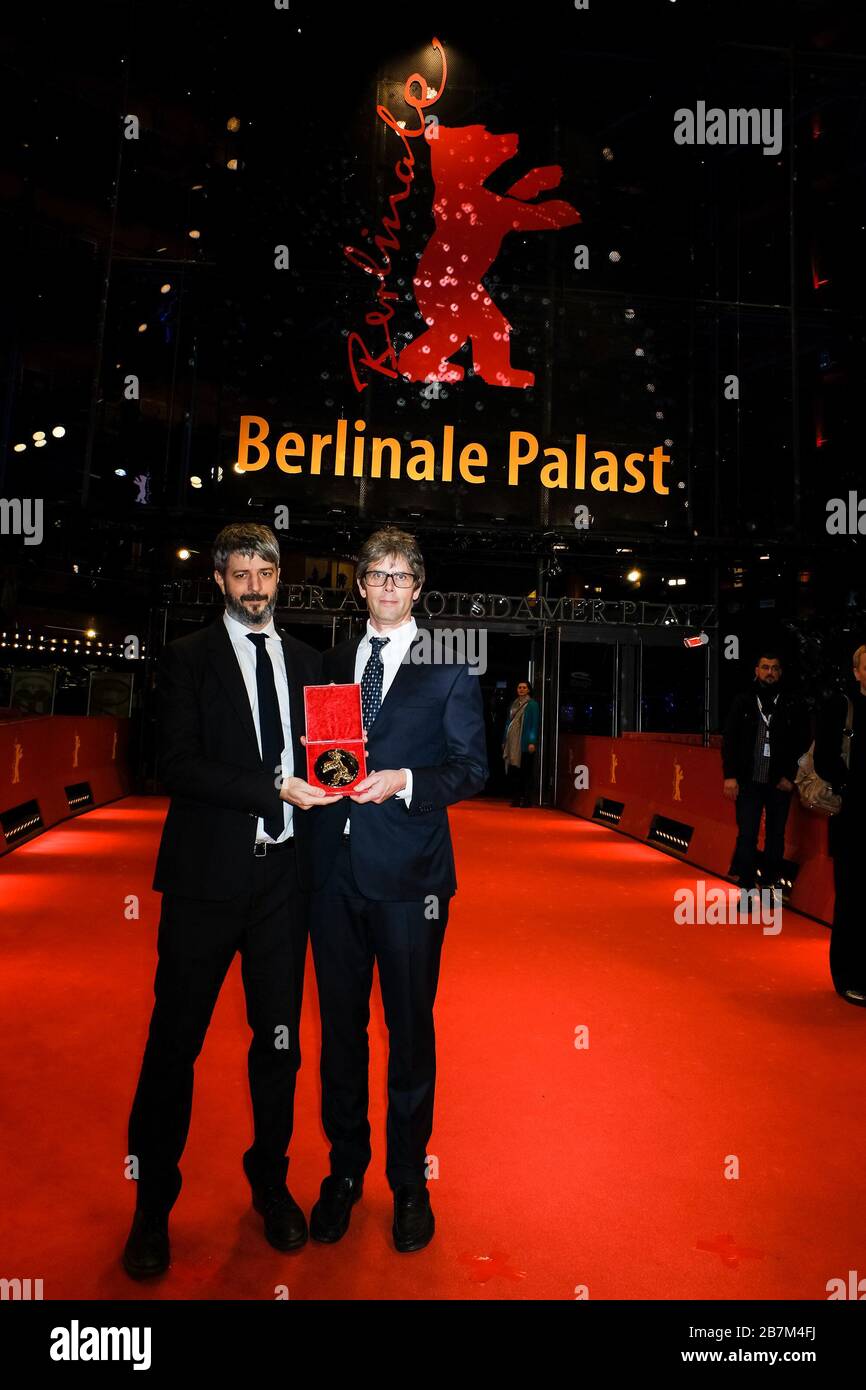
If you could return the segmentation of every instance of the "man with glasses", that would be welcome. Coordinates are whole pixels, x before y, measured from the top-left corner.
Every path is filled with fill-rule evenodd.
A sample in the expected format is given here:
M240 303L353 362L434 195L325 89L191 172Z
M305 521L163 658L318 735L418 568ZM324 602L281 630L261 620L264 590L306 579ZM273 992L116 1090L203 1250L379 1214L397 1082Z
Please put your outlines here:
M321 809L313 837L316 889L310 900L310 930L322 1019L322 1122L331 1145L330 1168L310 1217L311 1238L329 1244L344 1236L371 1157L368 1115L368 1021L374 962L378 970L389 1041L386 1174L394 1196L393 1239L398 1252L421 1250L433 1238L434 1220L426 1185L427 1144L432 1130L436 1064L433 1010L449 902L457 886L446 806L479 792L487 779L486 744L479 682L465 663L432 662L411 614L426 575L415 537L389 527L372 535L360 551L355 580L370 612L365 633L324 654L325 681L361 684L368 773L341 806Z
M758 658L752 689L735 697L724 728L722 755L724 778L724 795L735 803L738 834L731 872L739 877L740 887L748 891L756 887L757 842L762 815L766 815L762 890L779 886L783 867L785 830L799 759L811 742L809 718L804 704L781 688L782 664L776 652L767 651Z

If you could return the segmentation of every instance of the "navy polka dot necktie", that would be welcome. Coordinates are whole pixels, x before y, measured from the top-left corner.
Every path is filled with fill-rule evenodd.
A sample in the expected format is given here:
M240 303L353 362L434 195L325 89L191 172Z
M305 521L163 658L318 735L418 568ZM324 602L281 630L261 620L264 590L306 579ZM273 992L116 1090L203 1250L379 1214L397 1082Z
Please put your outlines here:
M384 669L380 651L391 639L372 636L369 638L372 650L362 675L361 683L362 715L364 727L370 728L381 707Z

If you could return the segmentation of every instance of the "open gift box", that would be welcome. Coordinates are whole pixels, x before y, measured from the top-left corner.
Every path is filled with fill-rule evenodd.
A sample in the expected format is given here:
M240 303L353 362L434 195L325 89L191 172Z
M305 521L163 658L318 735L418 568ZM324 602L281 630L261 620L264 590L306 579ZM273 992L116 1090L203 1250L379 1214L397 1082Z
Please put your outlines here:
M307 765L307 782L334 794L348 794L366 775L360 684L330 684L304 687Z

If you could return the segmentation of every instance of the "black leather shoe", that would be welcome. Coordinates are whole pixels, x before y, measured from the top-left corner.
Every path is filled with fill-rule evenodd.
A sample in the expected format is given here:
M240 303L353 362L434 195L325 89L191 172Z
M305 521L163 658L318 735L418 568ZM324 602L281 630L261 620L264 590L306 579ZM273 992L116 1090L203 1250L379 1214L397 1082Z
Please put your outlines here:
M303 1212L291 1195L286 1186L282 1185L253 1189L252 1201L253 1209L263 1216L265 1237L274 1248L284 1252L298 1250L306 1244L308 1237L307 1223Z
M168 1215L164 1213L147 1213L140 1209L136 1209L131 1229L122 1257L123 1268L131 1278L141 1279L161 1274L168 1269L170 1262L170 1246L168 1234Z
M406 1253L421 1250L432 1240L436 1228L427 1186L406 1186L397 1187L394 1191L394 1221L392 1233L396 1249L402 1253Z
M319 1198L312 1209L310 1221L310 1234L313 1240L323 1243L334 1243L340 1240L347 1230L350 1223L352 1206L361 1198L363 1190L363 1178L340 1177L331 1175L323 1179Z

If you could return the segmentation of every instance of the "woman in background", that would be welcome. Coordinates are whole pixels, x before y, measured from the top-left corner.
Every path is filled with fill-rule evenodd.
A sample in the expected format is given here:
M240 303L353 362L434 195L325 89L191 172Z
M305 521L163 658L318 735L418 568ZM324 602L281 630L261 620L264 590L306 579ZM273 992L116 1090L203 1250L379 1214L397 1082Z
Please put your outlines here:
M502 751L512 806L529 806L531 802L540 713L538 703L532 696L531 687L527 681L520 681L517 686L517 695L511 706L503 738Z

